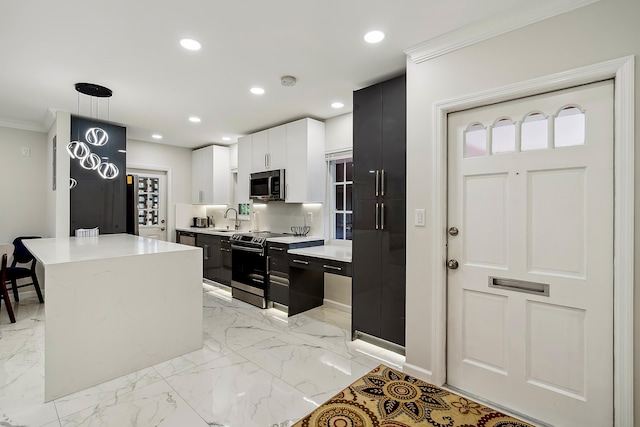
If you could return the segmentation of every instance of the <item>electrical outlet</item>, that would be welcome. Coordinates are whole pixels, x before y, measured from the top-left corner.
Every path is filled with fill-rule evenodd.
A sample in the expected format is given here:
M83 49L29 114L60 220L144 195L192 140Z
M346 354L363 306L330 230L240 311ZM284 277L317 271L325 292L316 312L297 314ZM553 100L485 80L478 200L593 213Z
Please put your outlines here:
M21 152L22 150L22 156L25 157L30 157L30 148L28 147L22 147Z
M309 224L313 223L313 212L307 212L307 221Z
M425 227L426 225L426 210L424 209L415 209L414 212L414 225L416 226Z

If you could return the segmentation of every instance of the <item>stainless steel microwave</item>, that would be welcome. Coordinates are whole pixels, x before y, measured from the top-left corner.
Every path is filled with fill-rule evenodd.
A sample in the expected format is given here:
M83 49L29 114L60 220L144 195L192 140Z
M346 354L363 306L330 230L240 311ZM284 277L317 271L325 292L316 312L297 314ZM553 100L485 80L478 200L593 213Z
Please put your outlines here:
M274 201L285 200L285 170L283 169L256 173L252 173L250 177L250 198L265 201Z

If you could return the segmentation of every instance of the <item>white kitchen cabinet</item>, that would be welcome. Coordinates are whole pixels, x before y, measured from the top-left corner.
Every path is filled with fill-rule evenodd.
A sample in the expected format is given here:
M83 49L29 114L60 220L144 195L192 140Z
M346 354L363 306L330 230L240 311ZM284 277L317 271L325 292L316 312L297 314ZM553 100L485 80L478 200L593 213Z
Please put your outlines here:
M229 145L229 159L230 169L232 173L237 171L238 167L238 145L236 142L235 144Z
M286 167L287 157L286 125L282 125L252 134L252 163L251 172L260 172L270 170L284 169Z
M325 126L323 122L307 118L286 124L286 156L287 160L285 181L286 185L286 203L325 203L326 166L324 153L325 149Z
M237 180L236 193L236 201L238 204L243 203L250 203L250 174L252 170L252 134L238 139L237 149L238 155Z
M204 205L228 205L230 202L230 179L229 156L229 148L221 146L212 145L192 151L192 203Z

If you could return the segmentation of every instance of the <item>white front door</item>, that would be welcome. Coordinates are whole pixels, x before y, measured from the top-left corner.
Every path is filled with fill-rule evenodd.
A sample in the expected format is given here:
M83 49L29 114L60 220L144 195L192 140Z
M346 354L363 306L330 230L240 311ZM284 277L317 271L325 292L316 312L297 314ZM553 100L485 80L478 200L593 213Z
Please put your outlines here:
M128 173L138 175L138 194L137 198L138 208L138 216L139 236L162 240L167 240L167 181L165 173L157 171L133 170L128 170Z
M613 83L608 81L450 114L448 119L448 217L447 352L447 383L451 386L528 416L556 426L607 426L613 424Z

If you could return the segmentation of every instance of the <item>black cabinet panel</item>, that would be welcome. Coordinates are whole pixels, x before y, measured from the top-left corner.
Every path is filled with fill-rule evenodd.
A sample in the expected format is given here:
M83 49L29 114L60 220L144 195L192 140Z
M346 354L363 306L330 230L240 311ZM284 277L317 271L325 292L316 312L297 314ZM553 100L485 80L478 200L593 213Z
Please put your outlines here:
M405 342L405 293L406 237L406 82L405 75L397 78L354 92L354 190L352 276L352 332L359 331L403 346Z
M222 264L221 245L221 240L220 236L204 234L197 234L196 241L196 245L203 249L203 277L210 280L218 282L221 280L221 268Z
M354 149L354 179L354 196L359 199L372 199L376 197L376 176L375 171L380 169L382 136L381 131L382 103L381 105L382 93L381 87L373 86L354 92L353 125L354 148L356 139L358 143L358 150Z
M300 272L296 275L298 283L294 284L292 277L293 273L290 264L290 256L287 250L296 248L323 245L323 240L287 244L276 242L268 242L267 246L268 264L268 300L288 307L288 315L291 316L323 304L323 277L315 272L306 273Z
M69 148L58 145L57 151L67 150L75 154L70 160L70 179L74 184L69 191L69 203L70 235L74 235L76 229L99 227L99 234L127 233L126 154L126 128L110 123L72 115L71 120L71 144ZM57 184L61 188L71 183L59 180Z
M382 88L383 119L382 132L382 168L384 175L381 179L381 190L384 189L383 198L388 199L405 199L406 194L406 84L405 75L383 83Z
M221 249L220 247L221 255L220 284L221 283L225 285L231 286L232 269L232 257L229 238L225 237L221 239Z

